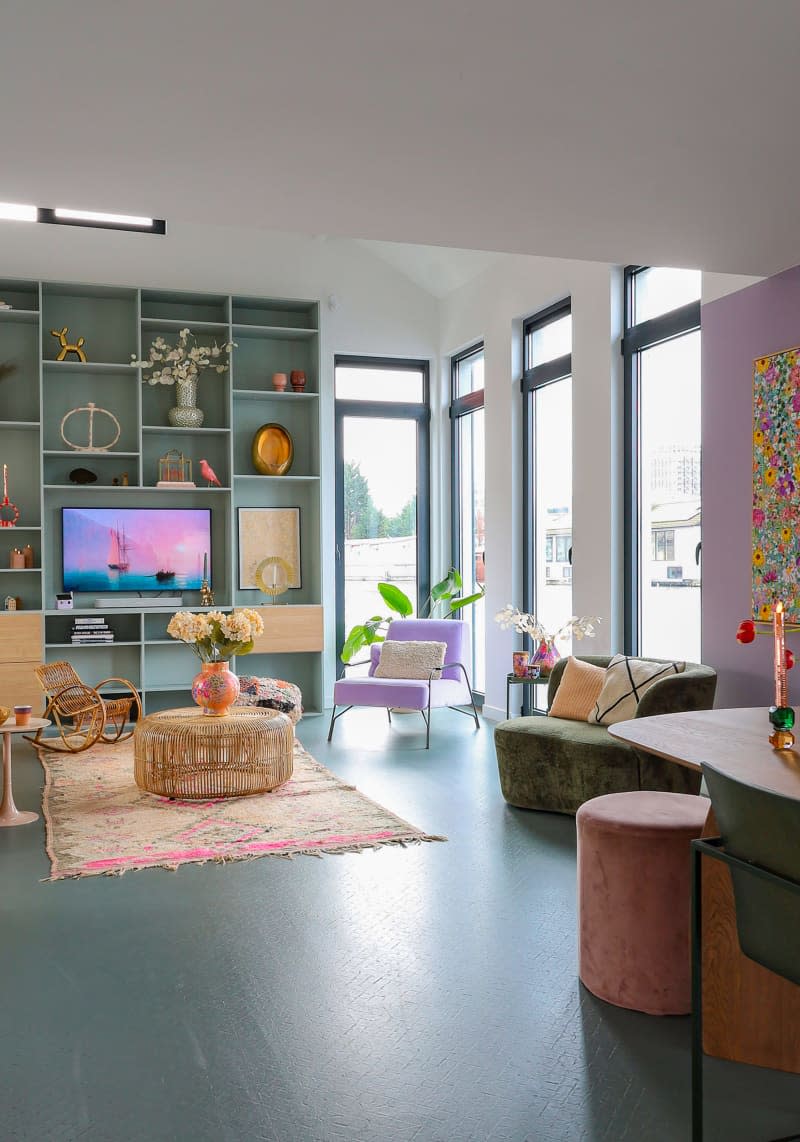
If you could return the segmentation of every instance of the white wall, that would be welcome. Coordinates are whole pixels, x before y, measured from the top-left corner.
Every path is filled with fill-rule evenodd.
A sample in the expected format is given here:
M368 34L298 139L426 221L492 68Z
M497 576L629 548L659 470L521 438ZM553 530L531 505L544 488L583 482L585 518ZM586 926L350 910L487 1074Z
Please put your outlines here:
M321 300L321 390L322 439L323 599L326 617L325 699L330 703L335 672L334 617L333 359L337 353L369 354L439 360L438 301L355 242L228 226L214 228L172 224L166 238L109 231L3 222L0 231L0 275L13 277L314 299ZM334 309L326 303L333 296Z
M602 625L586 652L605 653L619 647L621 630L621 592L618 577L621 564L621 451L619 445L622 371L619 347L622 288L620 269L605 264L509 256L441 302L442 377L444 382L449 354L483 337L485 350L487 620L487 690L485 711L489 717L505 717L505 678L516 642L513 632L503 631L490 620L508 601L520 607L522 598L522 403L520 395L522 318L570 295L572 302L573 324L573 516L574 522L573 613L602 616Z

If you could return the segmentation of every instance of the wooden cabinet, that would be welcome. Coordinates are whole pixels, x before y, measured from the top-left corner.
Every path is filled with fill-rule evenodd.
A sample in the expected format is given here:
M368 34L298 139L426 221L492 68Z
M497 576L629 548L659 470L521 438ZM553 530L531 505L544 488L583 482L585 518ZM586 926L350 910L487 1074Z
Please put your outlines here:
M37 712L42 704L42 692L34 673L34 668L42 663L42 616L37 613L17 613L0 614L0 705L31 704Z

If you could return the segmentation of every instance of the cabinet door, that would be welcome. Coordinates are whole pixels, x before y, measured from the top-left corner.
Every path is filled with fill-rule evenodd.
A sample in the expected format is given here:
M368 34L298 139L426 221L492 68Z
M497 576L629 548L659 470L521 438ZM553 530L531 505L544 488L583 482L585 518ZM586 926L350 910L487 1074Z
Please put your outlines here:
M0 613L0 705L31 704L37 714L43 707L43 693L33 672L34 667L42 663L42 616L38 613L12 613Z
M319 605L300 605L286 606L276 605L256 608L261 615L264 623L264 633L254 641L254 653L272 653L320 652L323 648L324 643L323 628L323 608Z

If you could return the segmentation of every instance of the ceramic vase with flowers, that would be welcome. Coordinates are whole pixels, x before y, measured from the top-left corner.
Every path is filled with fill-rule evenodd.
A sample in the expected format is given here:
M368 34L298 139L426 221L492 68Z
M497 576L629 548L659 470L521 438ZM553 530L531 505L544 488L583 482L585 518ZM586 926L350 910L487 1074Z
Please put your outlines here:
M202 662L201 672L193 679L192 698L207 715L220 717L228 714L239 695L240 689L238 678L230 669L228 663L231 657L249 653L253 648L255 638L264 632L263 622L258 611L250 608L238 608L227 614L219 611L196 613L182 611L175 614L168 624L167 632L170 636L191 646Z
M199 428L204 422L204 411L197 407L197 392L199 375L208 368L221 375L229 368L223 357L228 356L236 343L228 342L222 344L200 345L188 327L179 331L177 345L171 345L161 336L157 337L151 345L147 359L137 359L136 355L132 353L131 366L143 369L143 379L149 384L176 385L176 404L168 411L169 425L185 428Z
M495 620L504 629L512 628L517 632L530 637L536 648L529 661L528 669L539 667L539 677L547 677L561 656L555 644L572 636L579 640L585 637L593 637L595 633L595 625L600 622L599 618L591 616L573 616L554 632L549 632L533 614L522 612L509 604L495 616Z

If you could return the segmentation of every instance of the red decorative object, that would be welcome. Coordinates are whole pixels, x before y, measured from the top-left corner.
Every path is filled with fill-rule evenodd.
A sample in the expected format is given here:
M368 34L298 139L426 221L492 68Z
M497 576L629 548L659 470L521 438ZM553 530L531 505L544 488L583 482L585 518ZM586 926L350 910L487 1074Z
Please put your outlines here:
M739 625L736 636L738 642L745 644L754 641L756 634L755 624L753 620L744 620Z
M546 677L561 657L555 646L554 642L548 642L543 639L540 642L535 652L530 661L531 666L538 665L540 668L540 676Z
M204 713L212 716L221 717L227 715L240 693L239 680L230 669L226 661L202 664L201 672L193 679L192 694L193 700L202 708Z
M7 528L15 526L19 520L20 514L19 510L16 504L10 502L8 495L8 468L5 463L3 466L3 500L0 506L0 527Z

